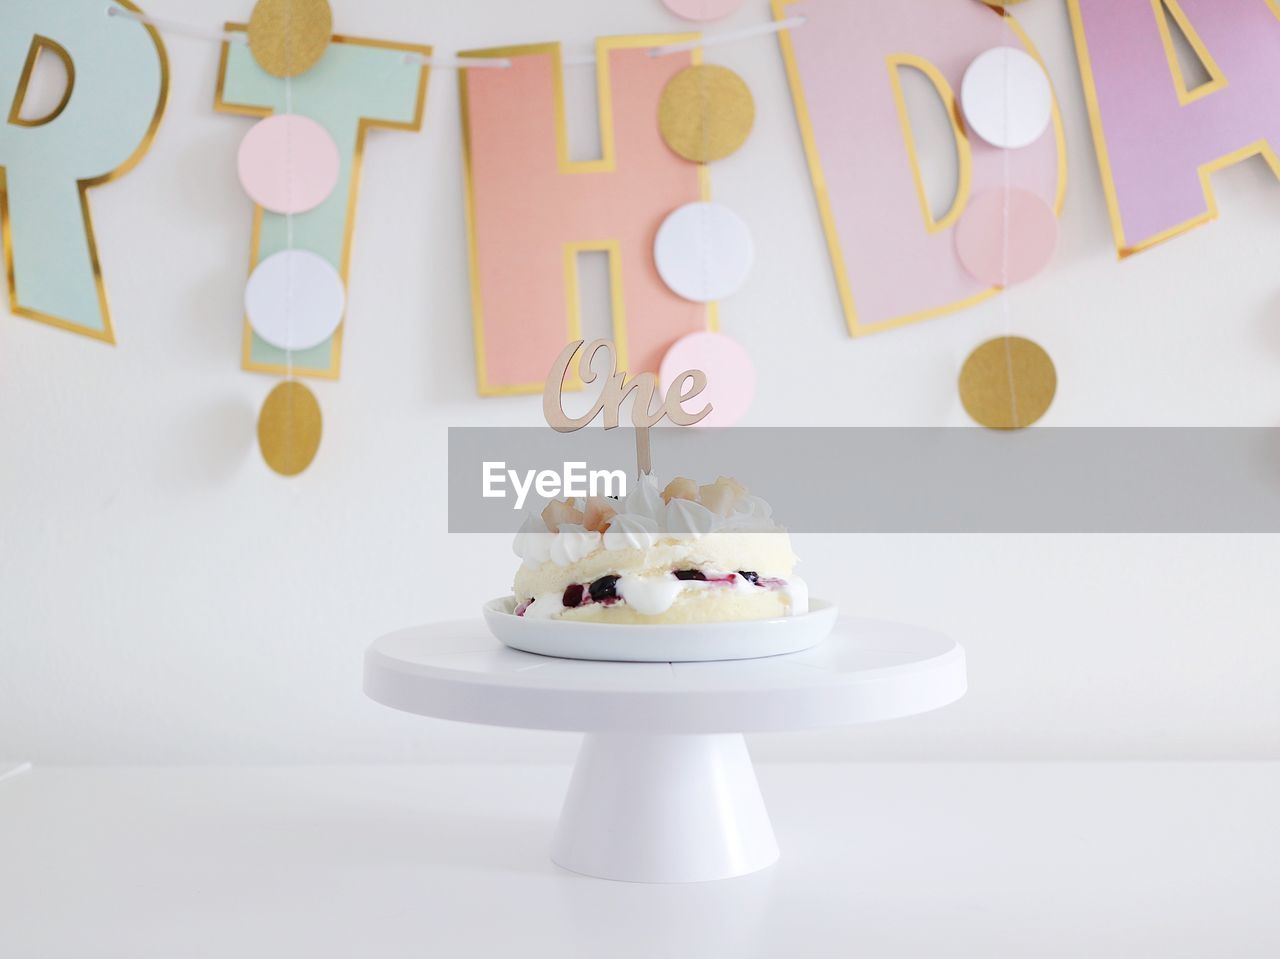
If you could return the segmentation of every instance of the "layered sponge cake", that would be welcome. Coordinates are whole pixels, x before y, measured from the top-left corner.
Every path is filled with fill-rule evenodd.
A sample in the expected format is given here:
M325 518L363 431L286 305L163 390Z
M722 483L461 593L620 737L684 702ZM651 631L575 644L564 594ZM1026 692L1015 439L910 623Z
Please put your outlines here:
M522 561L514 579L515 611L519 616L610 623L681 623L765 619L808 612L808 588L793 572L796 561L786 530L773 521L771 507L735 480L724 477L703 486L679 477L660 490L652 477L643 476L624 500L605 498L553 501L539 514L531 514L516 537L513 550Z

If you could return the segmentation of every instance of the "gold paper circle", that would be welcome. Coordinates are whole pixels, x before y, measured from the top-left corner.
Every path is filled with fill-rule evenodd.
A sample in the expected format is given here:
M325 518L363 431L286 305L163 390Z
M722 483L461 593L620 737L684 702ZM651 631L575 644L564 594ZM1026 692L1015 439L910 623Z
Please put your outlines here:
M277 77L294 77L306 72L318 62L329 45L332 32L332 12L327 0L258 0L252 12L248 27L249 49L255 60L267 72Z
M271 469L284 476L293 476L305 470L312 462L318 450L322 431L322 420L320 407L313 393L302 383L291 380L279 383L268 395L260 412L257 428L259 445L266 463Z
M966 360L959 375L959 389L962 402L969 415L981 425L994 429L1015 429L1031 425L1047 411L1055 395L1057 382L1055 368L1049 356L1038 344L1021 337L999 337L981 344Z
M709 162L723 158L735 152L747 138L753 125L755 113L754 101L749 88L739 75L723 66L697 65L682 70L669 81L662 94L659 106L659 127L663 139L674 152L693 162Z

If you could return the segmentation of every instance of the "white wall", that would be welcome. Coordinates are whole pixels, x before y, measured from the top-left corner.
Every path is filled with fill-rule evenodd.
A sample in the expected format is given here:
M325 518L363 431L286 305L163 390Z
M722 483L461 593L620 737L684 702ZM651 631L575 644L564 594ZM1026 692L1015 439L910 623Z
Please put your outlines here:
M481 601L505 590L514 565L505 540L445 534L444 456L447 425L540 423L537 398L477 400L473 389L455 76L433 72L423 133L374 133L366 153L342 382L314 384L326 417L322 454L303 477L285 482L262 466L254 443L255 412L274 380L239 370L240 313L251 211L235 180L234 154L248 121L211 112L217 48L171 36L172 100L153 150L134 174L92 195L120 345L114 349L17 317L0 320L0 755L46 762L349 761L567 757L570 736L479 729L401 716L362 698L361 651L380 632L424 620L474 616ZM812 588L854 612L932 624L952 631L970 650L971 691L962 704L932 715L875 727L756 740L761 757L1280 757L1280 640L1275 536L807 536L797 541ZM1061 388L1045 425L1277 425L1280 406L1280 186L1253 160L1216 178L1222 221L1120 264L1113 253L1062 1L1017 8L1052 70L1067 124L1070 178L1060 251L1052 270L1007 296L1010 326L1040 341L1057 361ZM721 307L724 327L753 350L763 374L752 424L964 425L953 382L965 354L1005 325L1002 303L857 341L845 336L776 43L763 38L708 53L744 76L757 98L758 124L745 149L714 167L714 193L751 223L760 257L747 289ZM656 0L432 3L333 0L341 32L435 43L439 51L559 38L582 50L596 34L680 29ZM247 15L250 1L151 0L148 12L200 24ZM726 27L766 19L762 0L749 0ZM804 361L821 372L797 392L785 371Z

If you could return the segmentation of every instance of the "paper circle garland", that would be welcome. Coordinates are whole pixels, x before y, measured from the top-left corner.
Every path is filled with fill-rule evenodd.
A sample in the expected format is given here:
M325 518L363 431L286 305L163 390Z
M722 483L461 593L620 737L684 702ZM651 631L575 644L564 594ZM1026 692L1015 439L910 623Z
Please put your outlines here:
M1048 409L1056 393L1057 377L1052 360L1038 344L1021 337L1003 336L985 342L975 349L965 361L959 376L959 393L966 411L978 423L991 429L1016 429L1034 424Z
M293 114L281 114L265 118L253 126L242 140L238 153L238 173L242 186L255 203L272 212L283 214L301 213L316 207L331 195L338 182L340 166L338 149L332 137L322 125L307 117Z
M702 22L719 19L733 13L741 6L742 0L662 0L663 4L673 13L686 20Z
M248 41L250 52L261 68L275 77L293 77L305 73L321 59L329 45L332 34L332 12L327 0L258 0L253 9L248 26Z
M251 328L266 342L282 350L304 350L323 342L333 334L341 321L345 305L345 290L340 276L329 262L317 254L302 250L284 250L264 259L251 274L245 291L245 309Z
M258 418L257 431L260 450L268 466L280 475L293 476L305 470L314 459L320 444L322 429L322 418L319 405L313 393L301 382L289 380L276 385L265 399Z
M710 162L730 155L741 146L749 134L754 123L755 105L750 90L738 74L724 67L711 65L694 65L680 71L665 86L659 102L659 130L669 149L692 162Z
M704 391L686 404L689 412L698 412L706 402L712 404L713 410L696 426L732 426L741 420L751 406L756 386L756 372L749 354L743 346L725 334L709 332L696 332L680 338L668 350L660 363L659 378L665 390L683 370L700 370L706 374L708 383Z
M971 128L984 140L997 147L1015 149L1028 146L1044 134L1052 118L1052 92L1047 75L1038 61L1024 51L1002 45L986 51L975 58L966 70L962 81L960 99L965 118Z
M749 228L735 212L722 205L704 202L693 202L680 207L667 216L657 231L654 244L655 265L665 284L680 297L697 302L707 302L727 297L739 289L750 272L754 256L754 244Z
M956 251L962 264L971 275L982 282L993 286L1004 287L1026 280L1047 266L1055 251L1058 235L1058 220L1052 208L1039 196L1027 190L998 188L982 192L971 198L957 224L955 234Z

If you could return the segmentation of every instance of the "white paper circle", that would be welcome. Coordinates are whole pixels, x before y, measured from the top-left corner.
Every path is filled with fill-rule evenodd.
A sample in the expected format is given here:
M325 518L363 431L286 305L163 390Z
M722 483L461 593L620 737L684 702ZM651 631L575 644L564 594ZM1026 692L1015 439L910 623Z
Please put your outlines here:
M1052 94L1048 78L1038 61L1024 51L1011 47L995 47L979 55L966 70L961 85L961 105L968 124L982 139L997 147L1013 149L1026 147L1040 138L1048 127L1052 114Z
M678 295L690 301L705 302L725 298L740 288L750 271L754 255L754 244L748 227L738 215L725 206L703 202L695 202L679 207L664 220L657 233L654 245L654 257L657 270L667 286Z
M340 275L327 260L317 254L301 250L286 250L266 258L251 273L245 292L245 307L250 324L257 335L271 345L284 350L304 350L323 342L331 336L341 321L345 306L345 290Z

